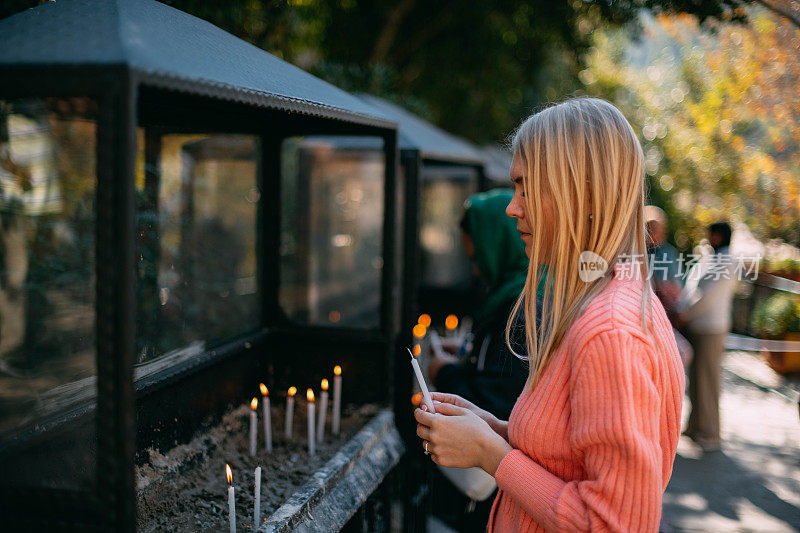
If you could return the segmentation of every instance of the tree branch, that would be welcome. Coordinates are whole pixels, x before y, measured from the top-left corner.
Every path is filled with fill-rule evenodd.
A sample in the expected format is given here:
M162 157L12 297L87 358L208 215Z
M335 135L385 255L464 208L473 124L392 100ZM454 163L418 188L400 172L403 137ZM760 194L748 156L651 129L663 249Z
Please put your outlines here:
M403 0L393 9L388 18L386 23L377 39L369 60L370 64L377 64L383 62L390 48L403 21L415 3L415 0Z

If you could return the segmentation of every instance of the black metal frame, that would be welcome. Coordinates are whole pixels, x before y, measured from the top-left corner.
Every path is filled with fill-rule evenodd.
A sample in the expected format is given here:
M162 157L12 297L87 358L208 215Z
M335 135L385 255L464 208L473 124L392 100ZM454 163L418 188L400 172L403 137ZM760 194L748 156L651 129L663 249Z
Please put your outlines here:
M402 160L407 167L415 169L416 177L416 187L413 199L414 206L409 205L406 214L408 220L413 220L413 225L408 226L408 231L412 232L415 241L408 257L413 258L412 262L407 267L413 269L413 280L408 281L410 287L414 287L413 308L403 325L404 331L410 331L416 322L417 315L423 311L437 314L444 318L443 309L437 309L431 302L438 301L445 301L450 302L451 308L463 310L467 312L471 311L473 303L473 291L462 289L433 289L422 285L419 242L420 220L420 196L422 192L422 174L424 169L437 166L458 167L475 170L477 179L476 184L476 193L487 190L489 183L483 170L483 165L467 161L436 159L421 153L417 150L402 150ZM420 305L424 306L423 310Z
M302 344L307 351L320 350L341 354L341 363L354 383L372 383L372 387L345 389L345 401L391 401L399 319L395 311L393 290L398 287L394 198L396 193L397 135L390 123L327 108L314 117L288 100L280 102L255 93L142 74L124 66L108 67L7 67L0 70L0 97L93 97L98 103L96 249L97 404L94 412L97 444L94 492L39 489L12 491L0 488L0 509L4 527L134 531L136 507L134 468L137 451L147 445L167 445L196 431L203 414L219 412L257 386L255 375L300 379L300 368L279 377L274 368L297 359L286 348ZM259 182L262 193L257 215L258 283L262 296L262 329L239 337L186 363L134 384L133 374L136 342L135 181L136 131L141 109L162 104L170 107L177 124L193 118L200 110L209 118L202 124L239 133L253 133L261 137L263 162ZM383 263L381 286L380 329L368 332L296 325L284 321L278 305L278 254L280 219L280 140L302 134L348 134L378 136L384 140L386 175L384 192ZM329 372L329 362L316 358L302 369L304 379ZM185 417L183 427L154 435L178 413ZM168 383L170 399L182 399L165 406L163 401ZM378 353L383 357L358 357ZM152 431L137 431L137 425ZM375 371L384 376L375 380ZM84 416L92 417L91 407ZM198 406L207 410L197 413Z
M430 510L429 483L422 481L428 479L431 465L420 449L410 400L414 378L406 349L413 341L411 332L420 312L421 267L420 246L419 247L421 178L424 167L432 165L460 166L477 170L478 181L476 185L479 191L486 190L488 183L481 165L463 161L430 159L417 149L401 149L400 154L400 166L404 175L404 200L402 262L404 269L400 286L403 295L400 314L401 328L397 340L394 379L394 401L395 423L410 452L403 460L403 474L398 480L403 496L405 531L423 531L426 527L425 522Z

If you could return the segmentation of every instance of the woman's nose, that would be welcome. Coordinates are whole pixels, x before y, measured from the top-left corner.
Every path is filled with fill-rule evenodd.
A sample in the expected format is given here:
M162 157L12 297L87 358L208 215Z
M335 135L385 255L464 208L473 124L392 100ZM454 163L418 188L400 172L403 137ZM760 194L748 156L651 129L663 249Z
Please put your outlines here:
M508 205L505 211L508 216L514 218L521 218L524 212L521 208L520 202L518 199L519 195L515 193Z

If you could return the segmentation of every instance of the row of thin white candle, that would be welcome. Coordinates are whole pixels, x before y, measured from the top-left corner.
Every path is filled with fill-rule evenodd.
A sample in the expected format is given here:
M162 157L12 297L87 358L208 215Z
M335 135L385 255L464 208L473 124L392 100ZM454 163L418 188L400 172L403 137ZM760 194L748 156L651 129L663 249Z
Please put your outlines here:
M312 389L307 389L308 451L310 455L315 455L317 444L323 441L327 415L328 393L328 379L323 379L321 383L320 413L315 417L315 396ZM334 367L333 390L333 402L331 426L331 434L338 435L340 431L341 409L341 368L338 364ZM262 400L264 444L266 452L272 452L272 432L269 390L262 382L260 388ZM257 414L258 400L255 396L251 401L250 422L250 455L255 457L257 450L257 439L258 427ZM236 527L235 498L231 469L226 463L226 477L229 485L228 496L230 533L235 533ZM287 395L285 427L285 436L287 440L291 439L294 414L294 397L298 390L294 386L289 388ZM254 527L258 527L260 519L261 471L260 465L255 471L254 502Z

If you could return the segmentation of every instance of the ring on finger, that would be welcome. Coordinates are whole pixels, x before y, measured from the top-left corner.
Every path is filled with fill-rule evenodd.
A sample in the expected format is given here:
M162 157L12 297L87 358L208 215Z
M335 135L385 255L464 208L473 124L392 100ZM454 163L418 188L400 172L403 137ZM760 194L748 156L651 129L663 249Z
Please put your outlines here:
M426 455L430 455L430 451L428 449L429 442L428 441L424 441L423 448L424 446L424 452Z

